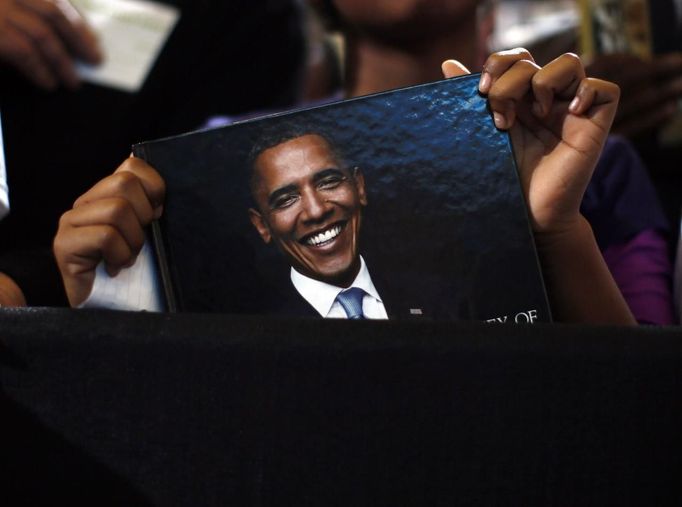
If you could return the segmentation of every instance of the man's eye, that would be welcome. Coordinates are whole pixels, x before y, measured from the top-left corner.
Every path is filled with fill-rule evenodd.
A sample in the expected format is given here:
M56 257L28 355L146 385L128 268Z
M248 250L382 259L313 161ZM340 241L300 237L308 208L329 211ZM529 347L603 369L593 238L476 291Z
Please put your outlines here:
M332 176L322 179L318 184L319 189L333 189L337 187L346 180L341 176Z
M272 203L272 208L276 210L286 208L294 204L297 199L297 195L287 195L276 198Z

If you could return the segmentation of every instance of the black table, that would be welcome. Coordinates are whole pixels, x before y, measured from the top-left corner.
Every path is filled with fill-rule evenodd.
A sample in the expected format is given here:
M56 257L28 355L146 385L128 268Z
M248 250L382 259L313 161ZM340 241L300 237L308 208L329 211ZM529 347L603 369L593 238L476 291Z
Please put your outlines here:
M682 492L682 328L630 328L553 325L494 325L475 323L285 320L209 315L173 315L39 308L0 311L0 478L0 504L11 505L461 505L680 505Z

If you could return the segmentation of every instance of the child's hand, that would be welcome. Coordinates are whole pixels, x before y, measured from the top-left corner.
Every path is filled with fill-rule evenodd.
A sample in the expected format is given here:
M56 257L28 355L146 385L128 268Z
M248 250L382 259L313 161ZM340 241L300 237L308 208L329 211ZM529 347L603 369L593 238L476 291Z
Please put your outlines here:
M577 55L565 54L541 68L535 64L531 55L524 48L494 54L486 60L478 89L488 97L496 126L504 130L509 129L554 317L560 321L590 323L633 324L634 320L602 257L589 224L579 212L580 205L615 116L620 91L616 84L586 77L583 66ZM447 78L469 72L453 60L443 63L443 72Z
M570 229L580 218L579 209L583 196L599 157L617 109L619 89L614 83L585 77L585 70L579 58L572 54L564 54L540 69L534 62L531 55L525 50L514 50L494 54L486 61L479 88L482 93L487 94L497 128L509 129L534 231L538 234L555 234Z
M619 95L619 86L609 82L585 77L585 70L579 58L572 54L564 54L542 68L535 64L529 52L522 48L493 54L486 60L478 89L488 97L496 126L501 129L509 129L534 231L538 235L559 233L572 227L579 219L579 206L605 141L616 111ZM453 62L447 62L442 67L447 78L463 73Z

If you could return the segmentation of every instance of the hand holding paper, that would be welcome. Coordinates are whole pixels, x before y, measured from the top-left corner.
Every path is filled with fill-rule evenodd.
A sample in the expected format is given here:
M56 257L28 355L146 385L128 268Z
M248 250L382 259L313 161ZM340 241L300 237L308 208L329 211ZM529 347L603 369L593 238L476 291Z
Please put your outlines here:
M76 306L83 302L90 293L95 277L95 270L101 261L106 262L106 271L111 275L115 275L123 268L133 264L144 243L144 227L162 213L165 188L164 182L155 170L140 159L131 157L126 160L113 174L102 180L77 200L73 209L64 214L60 220L59 229L54 245L54 250L70 304Z
M80 59L92 64L98 64L102 58L96 36L76 9L66 0L0 0L0 59L14 67L35 85L47 90L51 90L61 85L71 88L77 87L80 81L75 68L75 60Z

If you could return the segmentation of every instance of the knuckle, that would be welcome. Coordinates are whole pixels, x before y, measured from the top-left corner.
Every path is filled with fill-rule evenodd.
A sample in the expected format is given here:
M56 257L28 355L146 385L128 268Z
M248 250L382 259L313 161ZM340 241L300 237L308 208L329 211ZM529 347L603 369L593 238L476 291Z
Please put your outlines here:
M580 58L576 53L572 52L566 52L559 56L558 59L560 59L564 60L568 62L574 62L572 63L582 64L582 62Z
M106 200L107 208L107 215L112 223L120 223L128 217L131 211L131 204L125 198L119 197L113 197Z
M62 258L64 253L66 250L66 239L64 234L58 232L53 241L53 251L58 261Z
M110 250L114 248L117 244L119 240L119 234L118 230L114 227L109 225L104 225L100 228L99 235L99 243L103 250Z
M111 181L113 189L120 194L124 195L131 191L133 188L139 184L139 179L136 175L131 172L126 170L117 172L111 175Z
M61 266L61 270L66 276L71 277L76 277L80 272L80 266L70 262L63 262Z
M539 70L539 66L533 61L529 59L524 58L515 62L514 67L521 68L525 70L525 71L534 72L538 70Z
M544 89L549 87L550 80L546 74L540 72L536 72L532 77L532 85L534 89Z
M71 222L70 219L70 211L67 211L60 216L58 222L58 231L60 231L70 227Z
M522 47L518 47L510 49L500 51L496 53L496 54L502 57L514 59L522 58L530 56L530 52L526 48Z

